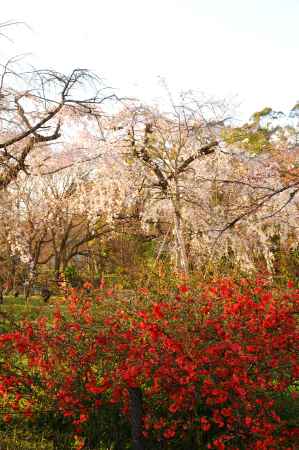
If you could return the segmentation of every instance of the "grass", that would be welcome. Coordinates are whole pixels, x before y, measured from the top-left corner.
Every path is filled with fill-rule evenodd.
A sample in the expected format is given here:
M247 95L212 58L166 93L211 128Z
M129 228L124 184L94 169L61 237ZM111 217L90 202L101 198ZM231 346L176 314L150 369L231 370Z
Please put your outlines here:
M4 303L0 307L0 313L3 312L10 318L16 321L24 319L29 319L33 320L41 316L46 316L50 317L52 314L53 307L55 303L55 297L46 306L41 297L37 296L31 297L26 304L24 297L20 296L16 298L13 296L4 296Z
M19 430L15 428L8 433L4 431L0 432L0 443L1 441L0 448L2 450L54 450L53 444L45 439L42 435L40 436L24 435L24 432Z
M26 303L24 296L21 295L17 297L11 296L4 296L4 303L0 307L0 318L1 316L1 311L7 315L11 319L15 321L24 320L22 319L34 320L41 316L51 318L55 310L55 306L59 304L61 312L68 316L69 312L68 311L67 305L63 300L63 296L52 296L46 304L44 302L41 296L31 296ZM101 322L105 317L113 312L119 307L123 307L124 301L128 307L134 309L135 299L131 305L131 300L133 300L134 295L130 290L130 297L125 293L119 293L114 296L105 298L101 301L94 300L92 309L93 317ZM0 328L1 326L1 317L0 319Z

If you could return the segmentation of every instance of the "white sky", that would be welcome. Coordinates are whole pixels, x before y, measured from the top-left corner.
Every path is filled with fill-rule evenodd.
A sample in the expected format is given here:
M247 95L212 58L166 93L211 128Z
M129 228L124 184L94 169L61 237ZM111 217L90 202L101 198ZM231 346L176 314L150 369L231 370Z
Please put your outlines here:
M31 27L31 31L22 26L8 32L13 39L13 44L1 38L0 57L30 52L29 60L38 68L53 68L66 73L75 68L88 68L105 77L109 84L120 89L121 95L138 95L145 99L156 98L160 93L157 80L159 76L165 78L172 91L195 89L220 97L236 95L240 104L239 112L245 119L253 112L266 106L282 110L290 109L299 98L298 86L299 76L299 0L84 0L52 0L47 2L38 0L1 0L1 22L12 20L24 21Z

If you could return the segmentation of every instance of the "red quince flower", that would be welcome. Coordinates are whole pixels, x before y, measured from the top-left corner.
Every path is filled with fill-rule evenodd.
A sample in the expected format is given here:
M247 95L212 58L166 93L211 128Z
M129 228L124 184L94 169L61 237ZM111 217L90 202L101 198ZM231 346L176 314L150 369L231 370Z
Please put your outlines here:
M180 285L179 284L178 289L181 293L185 293L189 291L190 290L189 287L184 284L182 285Z

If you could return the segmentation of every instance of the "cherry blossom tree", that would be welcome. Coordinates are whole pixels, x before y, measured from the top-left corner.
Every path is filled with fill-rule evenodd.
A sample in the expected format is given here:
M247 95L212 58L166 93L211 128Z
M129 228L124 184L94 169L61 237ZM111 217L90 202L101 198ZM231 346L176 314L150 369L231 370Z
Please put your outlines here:
M0 66L0 128L1 132L0 147L0 190L5 189L22 172L29 173L30 169L29 159L39 160L40 166L44 160L44 153L48 154L47 148L54 143L69 141L69 136L75 119L83 122L91 118L99 125L100 119L103 114L101 107L106 101L114 99L115 95L107 88L99 77L84 69L74 69L68 76L53 70L41 70L29 68L17 58L13 57L4 62ZM13 24L0 24L0 30L5 29Z
M88 243L94 241L107 234L117 230L117 222L125 220L123 212L130 207L129 183L124 183L124 176L120 172L119 177L115 177L116 166L115 161L114 177L111 179L111 160L108 154L102 158L78 164L72 163L70 167L55 171L52 165L51 174L41 174L21 175L7 187L5 199L1 202L0 209L1 227L3 231L3 242L6 240L10 256L18 259L27 268L28 292L41 267L45 264L53 270L54 276L58 280L60 275L75 257L89 257Z
M277 120L277 115L268 110L255 114L251 122L241 127L224 124L223 104L199 102L186 96L177 106L172 102L173 110L171 114L149 107L129 105L114 119L112 127L116 134L116 141L128 164L133 165L143 178L139 190L144 196L144 208L141 213L142 221L147 225L164 221L169 223L174 235L177 269L187 272L190 260L194 267L201 267L212 261L234 260L236 265L247 270L254 270L261 259L265 261L268 270L273 270L275 257L274 239L279 236L281 243L287 244L285 251L297 243L298 202L296 198L297 190L297 180L290 181L296 174L290 171L291 164L285 160L283 153L291 154L288 159L294 159L294 149L289 148L295 132L285 125L273 125L273 120ZM266 119L269 114L273 115L272 122ZM290 138L290 145L285 144Z
M177 104L171 99L171 111L164 113L155 108L131 104L126 107L115 120L114 128L116 132L119 145L129 161L134 161L136 170L143 173L143 181L139 191L143 191L147 201L147 205L143 215L143 223L157 222L159 213L172 217L175 246L176 267L179 271L188 272L188 260L186 250L186 240L185 236L186 220L183 211L186 199L185 192L196 161L208 158L215 152L219 145L219 131L224 123L224 104L210 101L199 101L190 95L186 94L181 96Z

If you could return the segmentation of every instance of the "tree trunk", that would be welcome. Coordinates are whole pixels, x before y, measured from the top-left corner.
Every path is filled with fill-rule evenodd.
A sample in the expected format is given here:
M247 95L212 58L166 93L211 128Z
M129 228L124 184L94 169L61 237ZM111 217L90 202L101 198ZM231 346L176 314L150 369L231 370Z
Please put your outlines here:
M55 280L57 284L58 285L61 280L61 260L59 255L55 255L54 268L54 274Z
M132 450L144 450L142 435L142 393L140 388L129 388L130 408L131 423L132 437Z
M33 279L29 280L28 279L28 283L24 286L24 292L25 302L27 303L31 293L33 283Z
M186 252L185 241L183 231L183 226L180 212L176 204L174 207L174 219L175 225L174 232L175 236L176 252L176 268L179 272L188 273L188 261Z

